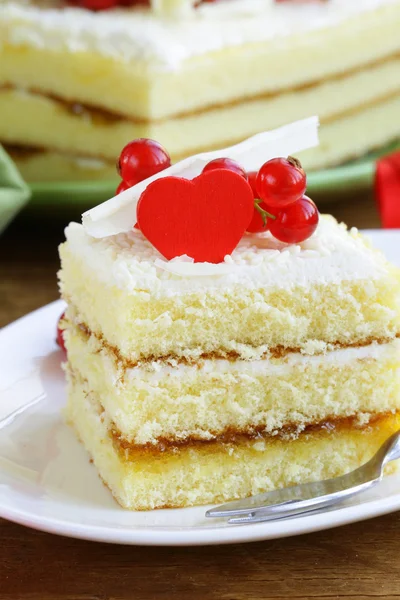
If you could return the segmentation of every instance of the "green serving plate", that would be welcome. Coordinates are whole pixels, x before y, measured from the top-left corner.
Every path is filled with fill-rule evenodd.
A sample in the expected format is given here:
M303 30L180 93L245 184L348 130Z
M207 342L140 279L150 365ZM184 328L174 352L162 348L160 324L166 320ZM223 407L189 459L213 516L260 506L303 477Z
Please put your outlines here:
M79 182L54 182L32 183L30 187L33 194L27 209L34 210L69 207L74 209L84 211L113 196L118 183L117 178L113 181ZM397 142L353 162L333 168L309 173L307 190L310 195L318 196L319 201L323 200L324 196L330 196L330 200L333 194L368 188L372 185L375 171L376 159L380 157L400 149L400 141Z

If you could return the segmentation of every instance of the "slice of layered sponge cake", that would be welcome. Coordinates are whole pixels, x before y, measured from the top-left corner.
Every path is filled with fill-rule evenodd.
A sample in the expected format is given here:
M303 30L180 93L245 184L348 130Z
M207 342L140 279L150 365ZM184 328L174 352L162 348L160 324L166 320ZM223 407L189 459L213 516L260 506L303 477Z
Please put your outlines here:
M61 246L60 288L67 303L66 328L68 395L67 416L95 463L100 475L122 507L141 510L221 502L288 485L340 475L367 462L383 441L400 426L400 274L355 230L349 231L329 216L322 216L313 237L298 245L284 245L267 233L244 237L230 257L204 275L182 259L166 263L138 230L101 239L90 238L81 225L71 223L66 230L67 241Z

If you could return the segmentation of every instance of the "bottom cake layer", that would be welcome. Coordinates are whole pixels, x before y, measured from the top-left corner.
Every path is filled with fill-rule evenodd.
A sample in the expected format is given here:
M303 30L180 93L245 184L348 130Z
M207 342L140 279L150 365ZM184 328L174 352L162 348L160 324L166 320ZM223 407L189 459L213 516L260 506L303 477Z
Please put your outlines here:
M125 447L110 431L104 410L92 393L86 389L84 383L76 381L70 390L66 416L89 453L102 479L122 506L129 509L140 510L173 507L181 507L223 502L286 486L338 476L356 468L370 459L384 441L400 427L400 415L376 415L370 423L362 428L357 428L351 418L335 424L329 423L306 430L296 439L273 437L238 438L234 443L224 443L220 441L203 442L156 450L152 450L147 447Z

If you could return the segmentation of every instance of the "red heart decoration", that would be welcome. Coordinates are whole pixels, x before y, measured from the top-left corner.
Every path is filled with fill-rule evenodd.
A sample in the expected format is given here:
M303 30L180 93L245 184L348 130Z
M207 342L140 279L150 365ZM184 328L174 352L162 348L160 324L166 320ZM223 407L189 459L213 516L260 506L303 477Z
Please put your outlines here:
M254 209L254 201L251 187L243 177L229 170L217 169L202 174L192 180L176 177L165 177L152 182L141 195L137 208L137 218L140 229L145 236L164 257L168 259L187 254L197 262L219 263L236 248L252 218Z

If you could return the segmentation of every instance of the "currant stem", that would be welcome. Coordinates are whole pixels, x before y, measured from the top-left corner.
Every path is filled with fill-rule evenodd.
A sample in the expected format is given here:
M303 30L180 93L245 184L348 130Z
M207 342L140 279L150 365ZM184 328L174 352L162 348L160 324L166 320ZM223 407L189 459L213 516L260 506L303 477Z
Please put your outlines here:
M255 199L254 202L254 206L261 216L263 224L263 226L265 226L267 222L267 218L274 220L276 219L276 217L262 208L259 204L263 201L260 199Z
M302 165L300 161L300 160L295 157L291 156L288 156L287 159L288 162L293 166L300 170L302 170Z

